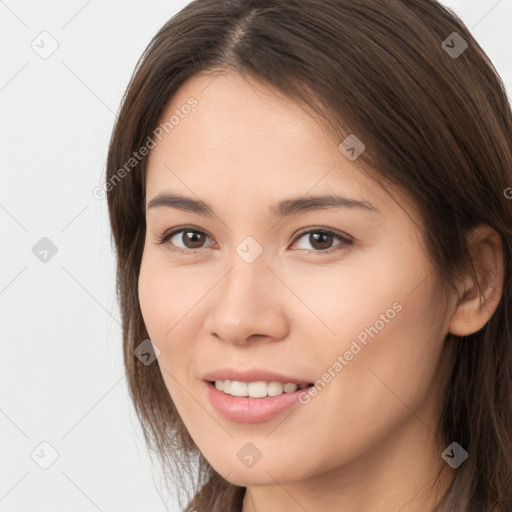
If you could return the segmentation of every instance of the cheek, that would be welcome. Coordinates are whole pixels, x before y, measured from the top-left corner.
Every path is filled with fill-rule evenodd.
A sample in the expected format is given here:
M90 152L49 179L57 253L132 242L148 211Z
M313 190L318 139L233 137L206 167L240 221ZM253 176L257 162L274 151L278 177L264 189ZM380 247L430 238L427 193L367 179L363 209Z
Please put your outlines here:
M306 358L317 371L318 392L305 407L311 407L311 415L326 420L323 426L327 431L335 424L346 432L343 443L350 446L349 437L354 444L366 432L388 429L410 413L408 407L414 409L423 403L438 383L438 365L442 356L443 341L446 334L446 311L442 311L441 301L427 261L419 257L401 261L396 259L393 265L382 256L373 264L339 274L338 287L332 287L332 279L324 284L328 294L317 293L322 282L315 280L315 287L305 282L297 294L308 298L308 304L334 332L315 340L319 343L311 347ZM308 287L316 293L307 295ZM314 436L307 442L315 442Z
M177 342L181 345L176 347L176 340L191 338L190 333L186 332L190 327L187 323L186 311L184 307L183 294L178 292L180 283L170 279L169 271L164 271L162 265L157 262L154 257L145 253L141 265L138 286L138 296L144 322L150 338L159 349L158 364L167 389L179 414L182 418L187 417L187 401L183 389L187 382L188 377L186 373L190 366L193 348L191 343L187 344Z
M409 410L416 410L430 401L431 395L439 382L437 373L444 339L442 315L434 316L433 309L436 304L436 294L428 279L411 292L413 279L409 280L406 273L402 273L402 285L391 290L377 289L364 300L357 300L358 308L351 310L351 315L341 312L336 326L341 334L336 343L330 344L320 363L324 369L320 379L322 383L329 381L324 387L318 386L318 396L311 399L311 407L318 407L317 414L327 416L326 425L335 424L348 433L343 442L350 445L348 438L356 445L366 434L369 439L379 431L388 431L411 414Z
M138 294L140 307L145 324L151 339L156 342L161 336L161 332L164 327L161 323L163 316L164 307L161 300L166 298L162 287L161 272L158 266L152 265L151 258L147 256L147 252L144 252L141 264L138 283Z
M139 276L138 295L143 318L150 338L160 348L159 364L169 391L174 398L181 382L190 379L191 363L197 352L197 346L203 321L199 317L201 299L212 285L207 283L212 279L198 279L197 272L192 266L176 268L171 266L155 251L144 252Z
M157 251L145 251L142 259L138 285L138 296L144 320L149 333L157 340L164 341L172 338L176 332L188 325L188 320L193 314L193 305L198 302L200 298L204 293L204 288L201 284L202 280L195 278L193 267L174 268L165 261L165 256L160 255Z

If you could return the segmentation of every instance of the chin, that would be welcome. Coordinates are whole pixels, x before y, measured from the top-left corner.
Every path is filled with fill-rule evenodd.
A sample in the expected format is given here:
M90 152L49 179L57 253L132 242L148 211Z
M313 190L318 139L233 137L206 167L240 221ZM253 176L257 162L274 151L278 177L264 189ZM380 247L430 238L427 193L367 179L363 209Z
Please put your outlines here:
M241 469L233 469L229 470L224 477L225 479L234 485L245 487L259 485L275 485L276 480L283 484L280 473L273 472L272 469L264 468L256 469L254 466L253 468Z
M308 476L303 473L304 467L301 468L301 474L292 471L292 469L298 470L298 467L292 468L296 463L278 463L274 458L274 461L265 461L263 457L251 467L245 467L245 465L237 460L224 460L218 464L214 464L210 463L215 471L232 484L245 487L257 485L275 485L276 480L283 485L294 481L301 480Z

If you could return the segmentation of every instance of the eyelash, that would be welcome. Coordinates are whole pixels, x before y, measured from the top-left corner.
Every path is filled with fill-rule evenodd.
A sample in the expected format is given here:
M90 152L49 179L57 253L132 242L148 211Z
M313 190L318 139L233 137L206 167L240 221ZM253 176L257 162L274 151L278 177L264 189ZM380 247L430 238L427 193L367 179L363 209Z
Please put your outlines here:
M316 255L330 254L350 246L354 243L353 239L348 236L329 229L318 228L314 228L299 233L295 238L293 242L294 243L305 235L316 233L331 235L342 243L325 250L293 249L296 250L306 250ZM201 234L211 239L211 238L205 231L189 226L185 226L166 232L162 235L158 236L156 240L158 244L165 244L175 235L181 232L192 232ZM168 249L183 255L195 254L203 248L193 249L185 249L173 246L168 243Z

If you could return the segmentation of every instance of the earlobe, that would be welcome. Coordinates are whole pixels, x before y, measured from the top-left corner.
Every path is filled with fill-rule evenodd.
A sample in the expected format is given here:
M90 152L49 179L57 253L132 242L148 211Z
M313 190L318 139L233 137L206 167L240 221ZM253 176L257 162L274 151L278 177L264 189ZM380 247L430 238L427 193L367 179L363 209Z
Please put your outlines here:
M476 283L473 276L467 276L464 285L464 291L451 319L449 326L449 333L458 336L468 336L482 329L495 312L502 297L504 273L502 240L498 233L486 225L480 225L471 232L469 241L477 278Z

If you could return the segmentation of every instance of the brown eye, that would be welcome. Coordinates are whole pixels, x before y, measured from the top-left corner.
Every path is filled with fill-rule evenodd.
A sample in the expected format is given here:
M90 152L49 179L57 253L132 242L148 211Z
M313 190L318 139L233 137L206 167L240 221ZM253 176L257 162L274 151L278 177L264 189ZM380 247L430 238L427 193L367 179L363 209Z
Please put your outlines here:
M181 240L186 248L193 249L200 248L204 242L206 235L203 233L195 231L182 231L183 235L181 236Z
M309 235L309 241L313 248L320 250L326 249L330 248L334 238L332 234L326 233L313 233Z
M325 253L340 249L344 249L353 244L353 240L347 235L346 236L324 229L316 229L305 232L298 236L296 239L295 245L297 245L296 249L304 249L309 251L312 253Z
M210 238L207 234L200 230L189 228L181 228L166 233L157 239L158 243L167 245L169 249L182 253L193 252L198 249L202 249L204 245L205 239Z

